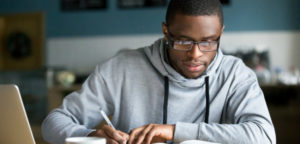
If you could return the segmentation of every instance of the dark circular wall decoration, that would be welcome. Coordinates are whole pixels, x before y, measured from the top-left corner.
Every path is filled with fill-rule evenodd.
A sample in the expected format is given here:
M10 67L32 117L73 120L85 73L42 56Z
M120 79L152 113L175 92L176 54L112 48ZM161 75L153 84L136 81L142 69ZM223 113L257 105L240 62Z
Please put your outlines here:
M12 58L16 59L20 59L25 58L31 55L32 49L32 45L31 40L28 35L22 32L16 32L9 34L7 37L5 45L5 49Z

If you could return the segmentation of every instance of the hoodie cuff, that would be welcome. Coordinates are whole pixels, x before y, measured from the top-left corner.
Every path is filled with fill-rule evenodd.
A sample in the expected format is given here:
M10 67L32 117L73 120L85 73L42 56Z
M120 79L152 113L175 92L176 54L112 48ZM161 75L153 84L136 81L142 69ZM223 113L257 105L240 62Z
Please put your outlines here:
M83 136L87 136L91 133L95 131L95 129L82 129L78 130L72 134L72 137L80 136L79 137Z
M185 123L181 122L177 122L175 126L174 141L175 142L181 142L187 140L193 140L198 139L199 125L200 124Z

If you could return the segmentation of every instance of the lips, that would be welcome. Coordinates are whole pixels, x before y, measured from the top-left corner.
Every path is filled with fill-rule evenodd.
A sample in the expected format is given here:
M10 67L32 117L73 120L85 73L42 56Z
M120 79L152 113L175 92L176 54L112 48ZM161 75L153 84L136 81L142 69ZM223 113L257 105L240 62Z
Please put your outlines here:
M184 65L187 69L188 70L194 72L200 71L203 67L204 69L204 64L200 64L190 63L185 63Z

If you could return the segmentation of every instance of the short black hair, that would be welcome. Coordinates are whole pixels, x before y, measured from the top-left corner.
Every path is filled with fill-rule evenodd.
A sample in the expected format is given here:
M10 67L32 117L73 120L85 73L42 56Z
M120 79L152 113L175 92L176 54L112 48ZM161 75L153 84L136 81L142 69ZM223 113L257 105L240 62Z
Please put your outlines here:
M223 24L223 16L222 5L220 1L218 0L170 0L167 10L166 15L166 24L169 25L171 24L176 14L181 14L194 16L205 15L209 16L213 15L217 15L220 19L220 22L222 26Z

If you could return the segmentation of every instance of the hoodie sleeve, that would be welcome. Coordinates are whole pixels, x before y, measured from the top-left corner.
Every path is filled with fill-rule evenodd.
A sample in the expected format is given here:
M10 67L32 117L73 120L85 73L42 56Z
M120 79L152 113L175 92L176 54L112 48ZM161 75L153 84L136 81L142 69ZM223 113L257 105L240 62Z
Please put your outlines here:
M65 138L69 137L82 136L86 136L94 130L92 129L102 121L102 117L99 111L100 108L104 110L108 114L112 114L113 108L112 100L107 91L105 82L96 67L95 72L91 74L82 86L81 90L70 94L64 98L62 105L58 108L53 110L45 119L42 124L42 134L44 139L48 142L54 144L65 144Z
M220 143L225 144L255 143L260 144L272 144L276 143L275 132L268 110L262 91L256 79L255 74L250 72L252 76L250 79L241 81L236 86L233 91L228 98L225 106L223 111L223 115L221 123L202 123L198 124L192 123L186 123L180 122L176 123L174 138L174 141L179 142L186 140L192 139L196 139Z

